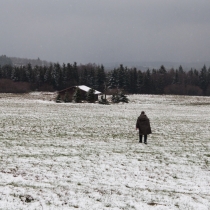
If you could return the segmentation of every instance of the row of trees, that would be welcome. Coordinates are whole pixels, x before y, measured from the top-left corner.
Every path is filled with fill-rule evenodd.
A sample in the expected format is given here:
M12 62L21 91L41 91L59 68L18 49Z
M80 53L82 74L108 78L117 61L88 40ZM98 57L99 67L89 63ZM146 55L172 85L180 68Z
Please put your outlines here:
M19 66L26 65L29 63L33 66L33 67L37 65L38 66L49 66L50 64L51 63L44 60L41 60L39 57L36 59L21 58L15 57L8 57L5 55L1 55L0 58L0 66L3 66L8 64L9 65Z
M182 65L177 69L166 70L164 66L162 66L158 69L151 69L153 70L148 69L147 71L143 72L139 70L137 71L135 68L131 69L125 68L121 64L120 67L114 70L109 73L109 82L108 84L110 88L116 87L121 88L125 90L130 93L156 94L167 94L190 95L210 95L210 67L208 70L204 64L203 68L200 70L192 69L187 72L183 70Z
M3 56L0 56L0 66L8 65L12 65L12 60L5 55L1 55Z
M127 93L136 94L171 94L194 95L205 95L210 96L210 67L208 70L205 65L200 70L192 69L186 72L181 66L177 69L166 70L164 66L162 66L158 69L149 69L146 71L137 70L136 68L127 68L122 65L108 72L105 71L103 65L88 64L86 65L79 65L79 67L76 62L72 64L71 63L60 65L59 63L51 64L48 66L36 66L34 67L30 64L18 67L9 65L0 66L0 80L5 79L12 81L17 84L17 82L30 84L30 90L39 90L52 91L64 89L71 86L78 85L86 85L102 92L107 91L120 89ZM0 92L1 90L1 83L0 85Z

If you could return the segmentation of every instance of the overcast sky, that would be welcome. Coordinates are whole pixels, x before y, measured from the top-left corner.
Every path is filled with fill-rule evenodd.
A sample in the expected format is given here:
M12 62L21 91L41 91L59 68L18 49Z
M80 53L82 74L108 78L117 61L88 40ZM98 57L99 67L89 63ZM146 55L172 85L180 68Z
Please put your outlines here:
M6 55L10 57L18 57L35 59L39 57L40 59L55 62L65 63L74 61L85 64L90 62L100 64L112 62L137 61L165 61L184 62L209 61L210 57L210 0L1 0L0 11L0 55Z

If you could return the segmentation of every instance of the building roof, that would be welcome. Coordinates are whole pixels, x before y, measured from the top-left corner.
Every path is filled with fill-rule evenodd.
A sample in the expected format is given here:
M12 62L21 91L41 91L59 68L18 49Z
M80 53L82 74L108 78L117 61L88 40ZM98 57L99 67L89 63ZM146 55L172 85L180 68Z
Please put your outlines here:
M86 92L88 92L91 88L84 85L79 85L81 86L77 86L78 88ZM101 92L100 92L96 90L95 90L94 94L101 94Z
M59 92L59 93L64 92L69 89L77 87L81 90L86 91L84 92L88 92L91 88L84 85L79 85L81 86L73 86L60 91ZM99 95L97 94L101 94L101 92L100 92L96 90L95 90L94 94Z

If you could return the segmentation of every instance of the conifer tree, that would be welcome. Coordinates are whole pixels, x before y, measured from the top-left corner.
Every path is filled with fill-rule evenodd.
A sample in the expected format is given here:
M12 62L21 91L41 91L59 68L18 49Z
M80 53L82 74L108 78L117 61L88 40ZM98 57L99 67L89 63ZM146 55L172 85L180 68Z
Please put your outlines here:
M2 69L2 73L4 74L5 78L10 79L11 79L11 75L13 67L10 65L7 64L3 66Z
M179 77L178 70L176 70L175 72L174 81L173 79L173 84L179 84Z
M60 103L61 101L61 97L59 93L56 98L56 103Z
M34 82L33 81L33 73L32 66L29 62L26 68L26 73L27 81L30 83Z
M51 85L52 83L52 68L53 70L52 63L49 67L45 67L46 69L44 75L44 82L47 84Z
M142 93L143 81L143 75L141 71L138 71L137 76L137 93Z
M69 91L66 91L64 97L64 102L66 103L71 102L70 96L68 92Z
M14 81L19 81L19 68L15 67L12 69L11 75L11 79Z
M76 85L76 82L74 82L73 67L70 63L67 63L65 74L65 86L68 87L75 85Z
M67 73L67 68L66 64L63 63L62 68L62 77L61 82L62 86L61 84L62 88L67 88L67 84L66 86L67 82L67 75L66 77Z
M119 84L118 77L118 71L115 69L109 73L108 88L112 89L113 88L117 88Z
M134 69L130 70L130 83L129 88L130 86L129 91L131 93L137 93L137 71L135 67Z
M199 78L200 83L199 81L200 85L199 83L200 88L204 91L205 94L208 84L208 82L207 77L208 79L207 74L207 70L205 65L204 65L200 72L199 77Z
M118 70L118 87L122 89L124 89L125 85L125 69L123 65L121 64L119 69Z
M149 94L151 89L151 74L149 68L145 73L143 79L144 80L143 85L143 90L144 92L143 93Z
M95 90L91 88L92 89L88 89L90 90L87 92L86 100L90 103L93 103L95 98L95 95L94 94Z
M73 101L76 103L80 103L81 101L81 94L79 88L77 87L73 95Z
M2 78L2 68L0 64L0 78Z
M165 67L162 65L159 70L159 73L162 74L166 74L167 73Z
M91 87L95 87L95 72L93 68L91 68L88 72L87 85Z
M182 73L180 74L184 73L183 67L180 65L179 68L179 73Z
M58 90L62 88L62 80L63 78L62 69L59 63L55 63L53 66L53 68L51 72L51 75L53 83L52 83L54 87L54 88Z
M96 70L96 88L100 91L101 91L105 88L104 87L103 88L106 77L104 70L104 66L102 65L100 66L98 66Z
M41 83L41 66L38 66L36 65L33 70L34 74L34 81L36 89L38 89L40 87Z
M75 84L74 85L76 84L77 86L79 83L79 77L77 64L78 63L74 62L72 71L73 75L73 79Z

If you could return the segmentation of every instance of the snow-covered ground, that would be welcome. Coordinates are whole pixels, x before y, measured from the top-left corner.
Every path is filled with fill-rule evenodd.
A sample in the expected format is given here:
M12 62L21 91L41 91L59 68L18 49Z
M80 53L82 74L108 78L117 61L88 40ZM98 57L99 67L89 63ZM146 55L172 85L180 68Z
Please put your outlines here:
M206 210L210 209L210 97L204 97L137 95L129 96L130 103L114 105L84 104L61 104L51 101L38 99L37 94L32 94L36 98L1 94L0 100L0 209L8 210L27 209L52 209L123 210L159 209ZM135 128L136 119L143 109L150 119L153 134L148 137L148 145L138 144L138 134Z

